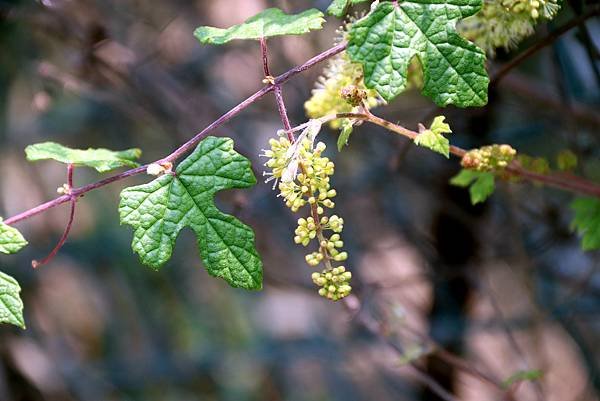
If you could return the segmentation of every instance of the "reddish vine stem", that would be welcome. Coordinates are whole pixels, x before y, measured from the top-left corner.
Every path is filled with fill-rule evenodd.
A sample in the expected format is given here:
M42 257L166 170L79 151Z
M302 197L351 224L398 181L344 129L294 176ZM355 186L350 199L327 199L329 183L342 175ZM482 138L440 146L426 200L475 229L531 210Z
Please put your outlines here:
M62 247L65 243L67 239L71 229L74 219L77 198L72 194L71 190L73 187L73 176L74 168L73 164L67 164L67 194L70 198L70 212L68 222L62 235L58 243L53 249L45 258L40 261L34 260L31 263L34 269L44 265L51 261Z
M246 108L257 101L268 93L275 90L276 85L281 85L297 75L311 68L317 64L343 51L346 47L346 43L341 43L308 60L304 64L294 67L285 73L280 75L274 79L274 84L270 84L262 88L223 115L178 148L169 155L162 159L154 162L160 164L166 162L173 162L194 148L204 137L217 128L230 120ZM72 190L72 195L77 198L86 193L120 180L146 172L147 165L141 166L84 186ZM71 196L67 195L63 195L26 211L6 219L4 223L10 225L30 218L44 212L49 209L70 201Z
M600 186L594 183L578 177L564 176L549 174L542 174L526 170L517 163L515 162L505 168L505 171L529 181L536 182L559 189L595 197L600 199ZM382 127L413 140L419 133L396 124L374 115L368 111L364 113L341 113L327 118L335 119L340 118L351 118L366 121ZM450 153L457 157L462 158L468 151L454 145L450 145Z

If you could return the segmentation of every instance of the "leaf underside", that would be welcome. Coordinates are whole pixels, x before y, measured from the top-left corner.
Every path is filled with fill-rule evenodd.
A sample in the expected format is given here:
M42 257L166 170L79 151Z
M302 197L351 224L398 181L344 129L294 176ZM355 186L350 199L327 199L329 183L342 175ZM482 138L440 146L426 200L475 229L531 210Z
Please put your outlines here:
M455 27L458 20L474 14L481 8L482 0L410 0L397 3L383 2L364 18L352 24L347 51L353 61L361 63L363 67L366 87L376 89L385 100L390 101L406 89L408 68L413 57L418 57L423 70L423 93L428 96L439 106L453 104L460 107L481 106L487 104L487 89L489 81L485 68L485 56L482 50L457 34Z
M2 222L2 219L0 219L0 252L6 254L13 254L19 251L28 244L28 243L22 235L18 230Z
M291 15L285 13L279 9L275 8L269 8L245 21L244 23L224 29L214 27L204 26L197 28L194 33L195 37L203 44L210 44L221 45L236 39L246 40L251 39L256 40L273 36L288 35L301 35L311 31L320 29L325 21L323 17L323 13L316 9L309 9L299 14Z
M262 285L262 263L254 245L255 236L252 229L232 216L220 212L214 204L214 196L218 191L231 188L248 188L257 182L251 169L249 160L234 151L232 139L208 137L197 146L196 150L179 165L174 174L166 174L147 184L128 188L122 191L119 209L121 223L131 225L134 229L132 247L144 264L157 269L170 259L177 236L184 227L190 227L195 233L201 258L209 274L225 279L231 286L249 289L260 289Z
M134 161L141 156L141 150L137 148L120 151L116 151L100 148L96 149L90 148L86 150L69 148L54 142L45 142L27 146L25 150L27 161L54 160L62 163L93 168L99 172L104 173L122 167L136 167L140 165Z
M17 281L12 277L0 271L0 323L5 323L12 324L25 329L25 324L23 314L23 304L19 294L21 289Z

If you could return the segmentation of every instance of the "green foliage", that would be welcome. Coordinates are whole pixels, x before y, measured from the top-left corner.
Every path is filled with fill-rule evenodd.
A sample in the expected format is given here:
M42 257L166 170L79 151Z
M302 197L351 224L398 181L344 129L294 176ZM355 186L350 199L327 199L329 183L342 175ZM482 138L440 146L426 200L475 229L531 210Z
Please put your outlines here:
M457 0L451 3L438 0L412 0L398 3L382 2L368 16L352 25L348 47L348 52L352 60L363 65L366 86L377 90L384 99L389 101L405 90L407 83L407 71L412 58L418 56L424 72L423 93L432 98L435 103L441 106L452 104L462 107L486 105L487 101L487 88L489 81L485 68L485 54L473 44L458 35L454 28L457 21L478 11L482 4L481 0Z
M558 169L562 171L570 171L574 170L577 166L578 162L578 158L572 151L567 149L568 150L563 150L557 155L556 160Z
M202 261L211 275L225 279L231 286L252 289L260 289L262 285L262 263L254 245L254 233L251 229L232 216L220 212L214 204L214 196L217 191L232 188L247 188L255 184L256 180L250 166L250 161L233 150L233 141L228 138L207 137L197 147L194 152L181 163L174 172L168 172L147 184L128 188L122 191L119 209L121 223L130 225L135 229L132 246L144 264L157 269L170 259L177 236L184 227L189 227L195 232Z
M445 116L437 116L432 123L430 128L420 133L414 140L415 144L421 146L428 148L435 152L442 154L447 158L449 158L449 146L450 148L449 140L443 135L446 133L450 133L452 132L449 125L444 122Z
M134 161L141 156L141 149L130 149L122 151L113 151L101 148L97 149L90 148L86 150L74 149L69 148L54 142L45 142L37 144L30 145L25 149L26 155L28 161L53 160L63 163L89 167L93 168L102 173L126 166L131 167L136 167L140 165Z
M6 254L13 254L19 251L28 244L28 243L19 231L13 227L3 223L0 217L0 252Z
M350 5L359 4L369 0L333 0L332 4L327 8L327 12L329 15L333 15L339 18L343 17L347 10Z
M284 35L299 35L307 33L313 30L321 29L322 25L325 21L323 17L323 13L316 9L309 9L299 14L289 15L276 8L269 8L239 24L226 29L204 26L197 28L194 33L195 37L203 44L210 44L221 45L227 43L232 40L240 39L244 40L251 39L257 40L268 37Z
M21 289L17 281L12 277L0 271L0 323L6 323L15 325L25 329L25 324L23 316L23 304L19 294Z
M493 173L488 172L484 172L462 169L459 174L453 177L449 182L453 185L465 188L469 187L471 202L474 205L485 201L488 197L492 195L495 189L495 178Z
M520 371L515 373L505 380L503 381L502 386L507 389L511 387L513 384L524 381L532 381L541 379L543 376L543 372L540 370L526 370L524 371Z
M600 199L594 198L586 198L582 197L574 200L570 205L575 214L571 224L572 229L576 230L582 237L581 246L582 250L587 251L600 249Z

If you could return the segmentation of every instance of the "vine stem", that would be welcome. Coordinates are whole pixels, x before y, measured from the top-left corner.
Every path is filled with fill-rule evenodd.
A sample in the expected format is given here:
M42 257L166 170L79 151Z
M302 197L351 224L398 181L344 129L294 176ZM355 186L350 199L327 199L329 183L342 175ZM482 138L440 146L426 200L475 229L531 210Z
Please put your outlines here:
M71 190L73 187L73 179L74 165L70 163L67 166L67 190L70 197L70 212L68 222L62 235L58 243L53 249L45 258L40 261L32 260L31 264L34 269L44 265L51 261L62 247L65 243L67 239L71 229L73 223L76 206L77 198L73 196Z
M153 162L160 164L167 162L173 162L194 148L204 137L217 128L230 120L246 108L260 99L268 93L275 90L276 87L283 84L295 76L311 68L317 64L341 52L346 49L346 43L341 43L308 60L303 64L295 67L280 75L273 79L273 83L262 88L220 117L204 129L163 159ZM30 218L52 208L70 201L72 196L78 198L86 193L123 179L144 173L149 165L144 165L87 185L72 190L71 195L63 195L33 208L4 220L5 224L11 225Z
M594 197L600 198L600 186L592 182L576 176L570 175L542 174L527 170L518 164L519 163L514 161L503 170L515 176L534 182L540 183L551 187ZM366 110L362 113L341 113L324 116L318 120L324 123L341 118L348 118L365 121L382 127L390 131L401 135L413 140L419 133L374 115L370 111ZM449 150L452 155L462 158L468 151L455 145L450 145ZM300 126L291 129L294 131L301 129Z

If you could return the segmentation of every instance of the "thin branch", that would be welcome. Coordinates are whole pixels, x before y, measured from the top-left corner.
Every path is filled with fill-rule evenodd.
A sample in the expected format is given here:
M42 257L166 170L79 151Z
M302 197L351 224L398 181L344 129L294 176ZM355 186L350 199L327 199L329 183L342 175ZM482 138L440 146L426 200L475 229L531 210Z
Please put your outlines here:
M67 189L68 193L67 195L71 197L70 202L71 206L70 211L68 222L62 235L59 241L52 251L43 259L41 261L33 260L31 263L34 269L44 265L51 261L62 247L65 243L67 239L71 229L74 219L77 198L73 196L71 190L73 186L73 174L74 168L73 164L67 164Z
M592 182L579 177L551 174L543 174L537 173L527 170L520 166L516 161L503 170L514 175L532 182L536 182L559 189L595 197L600 199L600 186ZM361 113L341 113L325 116L319 119L323 123L341 118L350 118L369 122L387 129L388 130L414 140L418 133L374 115L368 111ZM462 158L468 151L455 145L450 145L449 150L452 155ZM292 129L292 131L297 131L298 127Z
M289 140L293 143L294 141L294 137L290 130L292 127L290 123L282 93L281 84L275 83L273 85L274 87L273 92L274 92L281 120ZM268 54L267 39L262 37L260 41L261 48L261 52L263 64L263 70L266 78L264 79L268 80L272 79L269 66L268 58Z
M303 64L292 69L274 79L274 84L267 85L252 95L216 120L200 132L169 155L162 159L154 162L160 164L166 162L173 162L194 148L204 137L217 128L230 120L235 116L268 93L275 90L276 85L281 85L297 75L309 69L319 63L343 51L346 47L346 43L341 43L310 59ZM86 193L120 180L146 172L147 164L84 186L72 190L72 195L78 198ZM68 195L63 195L45 203L9 218L4 221L5 224L11 225L20 221L25 220L52 208L70 201L71 197Z
M595 6L590 10L553 31L540 41L527 49L510 61L502 66L499 71L495 73L490 82L490 86L497 85L500 80L514 68L521 64L525 60L543 48L551 44L565 33L581 24L589 18L600 15L600 6Z

